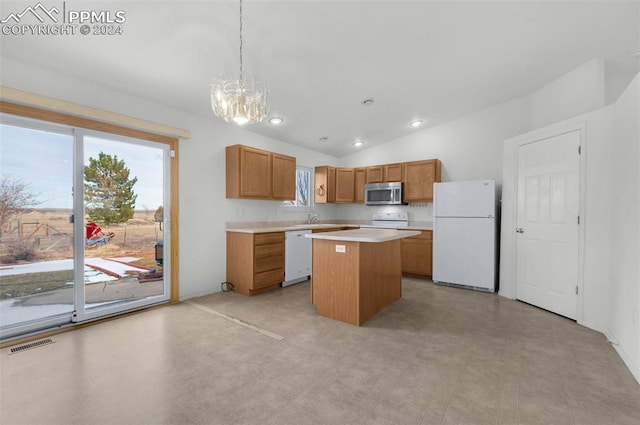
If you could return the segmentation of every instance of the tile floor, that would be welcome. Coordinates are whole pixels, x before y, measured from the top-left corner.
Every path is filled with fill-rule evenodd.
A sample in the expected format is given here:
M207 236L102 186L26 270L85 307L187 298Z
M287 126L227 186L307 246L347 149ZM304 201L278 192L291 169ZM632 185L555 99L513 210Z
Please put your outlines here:
M392 425L431 424L481 425L534 424L640 425L640 387L603 335L534 307L490 294L434 285L428 281L404 278L402 298L359 328L317 316L309 302L309 282L251 298L233 293L220 293L192 300L205 310L186 302L55 336L56 343L16 354L1 353L0 424L40 424L261 424ZM285 337L279 341L207 312L206 308L229 315Z

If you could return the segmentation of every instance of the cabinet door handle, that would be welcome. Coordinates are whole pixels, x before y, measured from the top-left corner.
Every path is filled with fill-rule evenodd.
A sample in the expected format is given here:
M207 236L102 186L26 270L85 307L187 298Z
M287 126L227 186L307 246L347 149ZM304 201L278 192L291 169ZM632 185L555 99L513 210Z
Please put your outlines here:
M520 234L524 233L524 229L520 227L518 227L517 229L516 227L516 232L518 233L522 233Z

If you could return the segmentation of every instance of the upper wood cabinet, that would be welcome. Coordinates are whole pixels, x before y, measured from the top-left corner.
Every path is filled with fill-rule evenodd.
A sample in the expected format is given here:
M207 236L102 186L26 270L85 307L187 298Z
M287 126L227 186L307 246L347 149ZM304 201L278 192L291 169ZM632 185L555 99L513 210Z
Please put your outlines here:
M405 175L404 177L403 198L404 202L428 202L433 201L433 183L440 182L441 176L441 162L436 158L431 160L417 161L405 163L404 168Z
M296 158L242 145L226 146L226 198L272 199L295 200L296 180Z
M272 199L292 200L296 200L296 159L293 157L272 153Z
M335 188L336 182L336 170L334 167L324 166L315 167L315 182L314 197L315 203L330 203L335 202L336 198Z
M403 181L403 163L396 163L392 164L384 165L384 182L399 182Z
M384 182L384 166L372 166L366 168L366 183L379 183Z
M354 169L348 168L336 168L335 199L335 203L350 203L354 202L354 178L355 174Z
M366 168L356 168L354 171L354 196L353 203L364 203L364 186L366 182Z
M337 168L326 166L315 167L315 203L364 203L365 199L364 187L366 183L391 182L403 181L403 203L433 202L433 183L440 182L441 164L438 159L427 160L404 163L398 163L362 168Z
M390 164L375 166L371 166L366 168L366 183L398 182L403 181L403 163L396 163L394 164Z

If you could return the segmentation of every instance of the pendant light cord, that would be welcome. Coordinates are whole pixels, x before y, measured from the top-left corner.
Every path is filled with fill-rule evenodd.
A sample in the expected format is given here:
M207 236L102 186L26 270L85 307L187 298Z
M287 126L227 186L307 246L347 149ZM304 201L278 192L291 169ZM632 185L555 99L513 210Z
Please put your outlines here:
M242 33L243 29L242 8L242 0L239 1L240 5L240 81L243 81L243 37Z

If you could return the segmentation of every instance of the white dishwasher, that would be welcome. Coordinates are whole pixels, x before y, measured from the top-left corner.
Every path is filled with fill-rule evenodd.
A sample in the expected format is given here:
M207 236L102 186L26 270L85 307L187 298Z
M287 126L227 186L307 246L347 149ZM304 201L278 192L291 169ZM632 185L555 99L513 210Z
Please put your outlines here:
M299 230L295 231L289 231L285 232L285 280L282 284L283 287L287 286L307 280L311 273L312 239L305 237L305 234L310 234L312 230Z

